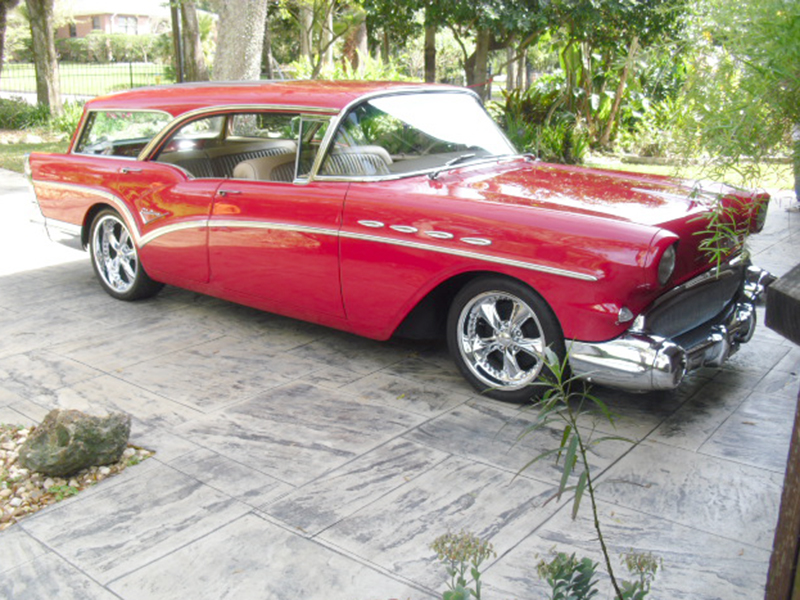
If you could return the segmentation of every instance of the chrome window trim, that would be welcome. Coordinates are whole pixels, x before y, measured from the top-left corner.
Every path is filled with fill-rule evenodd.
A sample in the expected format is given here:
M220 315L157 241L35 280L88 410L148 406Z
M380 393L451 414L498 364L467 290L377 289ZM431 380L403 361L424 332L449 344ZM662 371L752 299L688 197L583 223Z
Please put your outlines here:
M304 114L335 115L338 109L324 107L269 104L235 104L233 105L225 105L211 106L192 110L173 118L143 149L138 156L138 160L147 160L154 148L158 146L161 142L178 128L187 122L193 119L216 113L249 112L290 112Z

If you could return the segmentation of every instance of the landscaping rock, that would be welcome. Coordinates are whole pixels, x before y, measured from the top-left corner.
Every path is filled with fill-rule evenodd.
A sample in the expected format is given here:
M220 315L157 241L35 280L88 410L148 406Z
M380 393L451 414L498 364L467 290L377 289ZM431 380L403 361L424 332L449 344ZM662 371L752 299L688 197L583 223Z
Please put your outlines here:
M110 464L118 461L127 447L130 431L131 419L129 415L121 413L112 414L106 417L94 417L75 410L52 410L28 437L19 452L19 462L22 467L46 475L62 477L71 475L85 468Z

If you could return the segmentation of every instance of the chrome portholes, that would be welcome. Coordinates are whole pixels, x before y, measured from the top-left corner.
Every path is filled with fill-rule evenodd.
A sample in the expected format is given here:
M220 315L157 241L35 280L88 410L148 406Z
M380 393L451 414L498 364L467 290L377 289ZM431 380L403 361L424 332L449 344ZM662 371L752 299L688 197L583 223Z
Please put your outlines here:
M547 343L542 324L534 309L516 295L503 291L488 291L475 296L462 307L457 324L457 340L458 350L465 365L477 380L488 388L503 391L520 390L532 384L539 376L543 368L543 353Z
M402 233L416 233L419 231L416 227L404 225L390 225L390 229Z
M380 221L370 220L359 220L357 223L365 227L372 228L382 228L386 225Z
M125 224L117 217L111 214L107 214L100 219L93 228L92 245L92 253L98 274L106 286L119 294L124 294L130 291L136 282L137 273L139 268L138 254L132 237Z

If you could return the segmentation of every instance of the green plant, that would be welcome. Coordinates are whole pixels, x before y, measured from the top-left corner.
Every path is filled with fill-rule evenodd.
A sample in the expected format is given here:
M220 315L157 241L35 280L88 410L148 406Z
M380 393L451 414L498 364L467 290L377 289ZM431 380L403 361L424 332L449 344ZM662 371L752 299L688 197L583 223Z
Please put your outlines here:
M46 106L40 105L32 105L22 98L18 97L13 97L9 99L0 99L0 129L9 129L13 130L26 129L38 126L43 126L47 124L50 114Z
M574 554L568 555L559 551L550 562L541 561L537 566L537 572L540 578L545 580L551 587L552 591L551 600L588 600L594 597L598 592L596 588L597 581L596 576L597 563L585 558L578 560Z
M749 253L746 243L749 236L749 219L740 219L742 211L748 209L744 203L731 197L725 197L716 199L708 212L696 217L690 221L706 221L704 228L693 234L703 237L697 248L719 269L723 262L735 252L741 252L745 258Z
M64 133L70 135L75 131L83 113L83 102L75 101L63 103L62 114L54 116L50 119L49 128L55 132Z
M553 351L546 347L545 360L552 376L539 384L547 387L544 393L534 407L538 411L533 423L522 432L521 438L554 425L564 426L558 447L544 452L534 458L523 467L520 472L530 467L537 462L555 456L557 464L563 459L562 473L555 497L559 499L566 491L574 491L572 518L576 517L584 494L589 494L594 526L609 576L617 598L621 600L625 597L616 578L600 524L595 494L595 487L588 458L589 449L601 443L613 440L632 441L620 436L605 436L593 439L594 427L587 434L579 424L587 417L594 421L599 415L614 426L614 418L605 403L591 393L589 384L585 380L569 375L568 354L561 362ZM570 477L577 474L577 482L570 486Z
M48 492L54 495L57 501L61 501L65 498L76 495L78 494L79 490L78 488L68 485L60 485L58 486L53 486L48 489Z
M436 538L431 547L437 554L438 559L444 563L449 577L448 589L443 595L443 600L468 600L472 598L481 599L481 579L480 566L486 559L496 555L491 543L471 533L462 530L459 534L448 533ZM467 573L471 577L474 587L468 588Z
M628 581L621 582L622 593L624 600L643 600L649 594L651 584L655 577L659 568L663 568L663 562L651 553L639 553L632 551L621 555L622 560L630 574L636 576L638 579L632 582Z

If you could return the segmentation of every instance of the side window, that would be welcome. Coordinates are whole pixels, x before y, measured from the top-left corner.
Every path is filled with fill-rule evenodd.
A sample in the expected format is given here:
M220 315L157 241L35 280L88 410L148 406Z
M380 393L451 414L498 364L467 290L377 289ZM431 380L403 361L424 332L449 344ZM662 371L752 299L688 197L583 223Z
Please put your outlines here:
M385 113L373 109L368 105L364 104L350 112L340 125L330 151L323 162L320 171L320 175L354 177L389 175L390 171L389 167L393 163L392 154L402 154L408 151L407 147L394 143L393 137L403 137L405 133L403 123Z
M303 179L308 178L320 149L321 145L330 123L329 119L303 117L300 128L300 147L299 158L297 168L297 177Z
M136 157L146 144L172 120L171 116L165 113L152 111L97 111L90 113L74 152L83 154Z
M298 113L255 112L232 112L196 118L181 125L164 143L154 160L181 168L194 178L234 178L279 181L293 181L297 148L297 137L299 117Z

